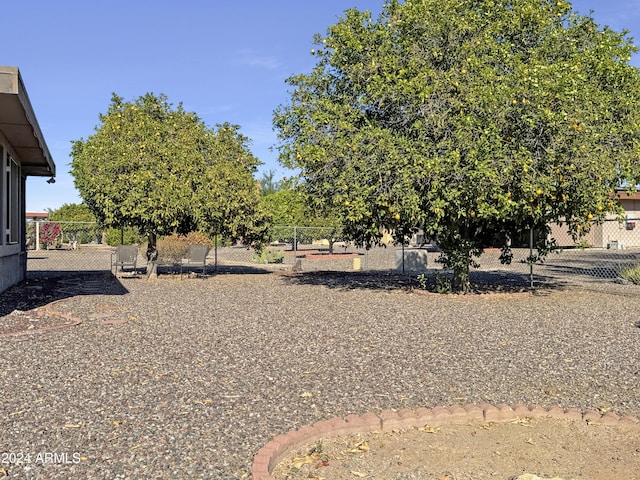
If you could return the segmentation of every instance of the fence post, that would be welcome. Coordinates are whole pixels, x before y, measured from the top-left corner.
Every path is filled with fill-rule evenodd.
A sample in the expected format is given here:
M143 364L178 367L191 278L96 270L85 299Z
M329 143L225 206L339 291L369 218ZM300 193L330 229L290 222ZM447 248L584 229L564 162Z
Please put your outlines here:
M294 265L295 265L297 258L297 227L295 226L293 227L294 235L293 241L294 253Z
M530 250L529 255L530 277L530 287L534 289L533 258L533 253L534 235L534 231L533 227L530 227Z
M40 250L40 225L41 221L36 219L35 224L35 250L38 251Z
M217 233L214 237L214 271L216 271L217 273L218 259L218 235Z

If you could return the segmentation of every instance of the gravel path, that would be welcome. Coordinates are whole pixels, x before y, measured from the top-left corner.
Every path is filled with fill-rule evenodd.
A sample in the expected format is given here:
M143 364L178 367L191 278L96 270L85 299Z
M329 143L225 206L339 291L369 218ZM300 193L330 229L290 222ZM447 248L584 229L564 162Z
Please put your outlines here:
M620 414L640 415L640 334L636 287L624 289L632 295L572 288L533 295L457 296L417 295L391 286L397 278L365 275L311 274L292 276L277 274L220 274L204 279L120 279L101 273L85 279L81 274L63 281L33 282L0 296L0 318L57 300L50 308L82 320L82 325L44 333L2 338L0 381L0 477L45 479L186 478L235 479L248 477L253 456L273 436L321 419L385 409L481 402L556 405L584 408L610 408Z

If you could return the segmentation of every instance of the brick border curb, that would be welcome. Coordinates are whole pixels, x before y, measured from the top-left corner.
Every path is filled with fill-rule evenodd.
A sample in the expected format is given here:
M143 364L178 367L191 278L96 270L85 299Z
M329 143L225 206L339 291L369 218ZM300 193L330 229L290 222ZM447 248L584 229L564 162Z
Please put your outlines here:
M596 410L581 410L577 408L564 409L558 406L549 407L501 404L495 405L484 403L480 404L454 405L449 407L439 406L431 408L404 409L398 410L385 410L378 415L371 413L360 415L349 415L343 418L338 417L314 423L275 437L260 449L254 458L251 474L253 480L276 480L272 473L276 466L289 452L307 444L313 443L319 440L376 431L389 432L396 430L407 430L427 425L436 426L465 423L472 421L497 422L506 422L521 418L548 418L584 421L588 423L598 423L606 425L621 425L640 431L640 419L634 416L620 416L612 412L602 413Z
M57 304L66 300L67 299L59 299L36 309L36 315L39 317L43 317L46 315L50 315L67 320L67 323L30 330L22 330L15 332L0 334L0 338L14 337L18 336L35 334L40 333L45 333L71 327L77 326L83 323L83 321L77 317L56 310L52 307Z

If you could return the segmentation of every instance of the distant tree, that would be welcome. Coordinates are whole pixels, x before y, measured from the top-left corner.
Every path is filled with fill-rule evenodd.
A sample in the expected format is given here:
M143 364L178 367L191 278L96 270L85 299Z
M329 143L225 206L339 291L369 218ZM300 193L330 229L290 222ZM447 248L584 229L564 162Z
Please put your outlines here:
M114 94L107 113L99 116L100 124L93 135L73 142L71 172L81 196L91 211L102 225L118 228L127 226L136 227L148 236L148 260L157 258L156 242L158 235L199 230L212 236L217 234L244 241L248 245L261 243L267 229L267 219L260 210L258 186L253 177L259 162L250 152L248 139L239 133L239 127L227 123L218 125L216 130L208 128L195 113L185 111L181 104L174 108L164 95L156 96L149 93L129 103Z
M280 181L275 179L275 170L270 170L264 173L259 181L261 193L263 196L272 194L282 189L284 181Z
M54 210L49 210L49 220L54 221L61 222L60 227L62 230L62 240L69 242L87 243L96 240L100 237L102 230L98 225L95 217L84 203L77 204L73 203L68 204L66 203Z
M303 193L290 188L278 190L264 196L263 201L264 209L270 214L273 225L286 226L300 226L307 225L308 220L307 213L307 206L306 206Z
M329 242L330 251L333 249L333 244L341 235L342 227L339 217L315 209L307 194L299 188L297 178L292 178L281 183L281 189L263 197L264 209L271 215L272 224L278 227L273 233L289 240L293 239L293 230L289 228L283 229L283 227L314 227L310 230L300 229L296 234L298 241L308 241L326 238Z
M140 244L144 243L145 236L140 234L138 228L134 227L121 227L119 228L107 228L104 232L103 241L108 245L112 246L123 245Z
M545 228L551 222L564 222L572 235L579 237L609 212L620 211L612 196L617 186L638 184L640 177L640 85L638 69L628 63L637 50L625 33L599 27L591 17L573 14L571 4L561 0L389 0L375 22L369 13L351 9L317 41L317 64L311 73L290 77L291 102L276 109L273 123L279 131L281 163L301 171L304 189L313 200L330 208L340 217L349 236L366 245L376 243L385 228L400 242L419 227L442 249L444 265L454 271L454 289L469 289L469 270L483 250L485 238L521 232L531 227ZM503 248L503 259L510 260L509 244Z
M51 220L69 222L97 222L96 218L85 203L78 204L74 203L65 203L60 207L49 211L49 219Z

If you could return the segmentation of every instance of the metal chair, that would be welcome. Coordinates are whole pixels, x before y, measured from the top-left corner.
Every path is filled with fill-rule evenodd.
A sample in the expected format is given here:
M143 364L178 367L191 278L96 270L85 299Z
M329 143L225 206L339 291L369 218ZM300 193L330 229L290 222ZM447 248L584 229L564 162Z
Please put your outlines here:
M120 272L124 273L126 267L131 267L135 275L137 272L137 263L138 247L135 245L118 245L112 253L111 258L111 270L117 277L118 269L120 267Z
M208 245L189 245L188 258L182 259L180 266L180 276L182 277L183 270L192 267L202 267L202 276L206 275L206 259L209 249Z

